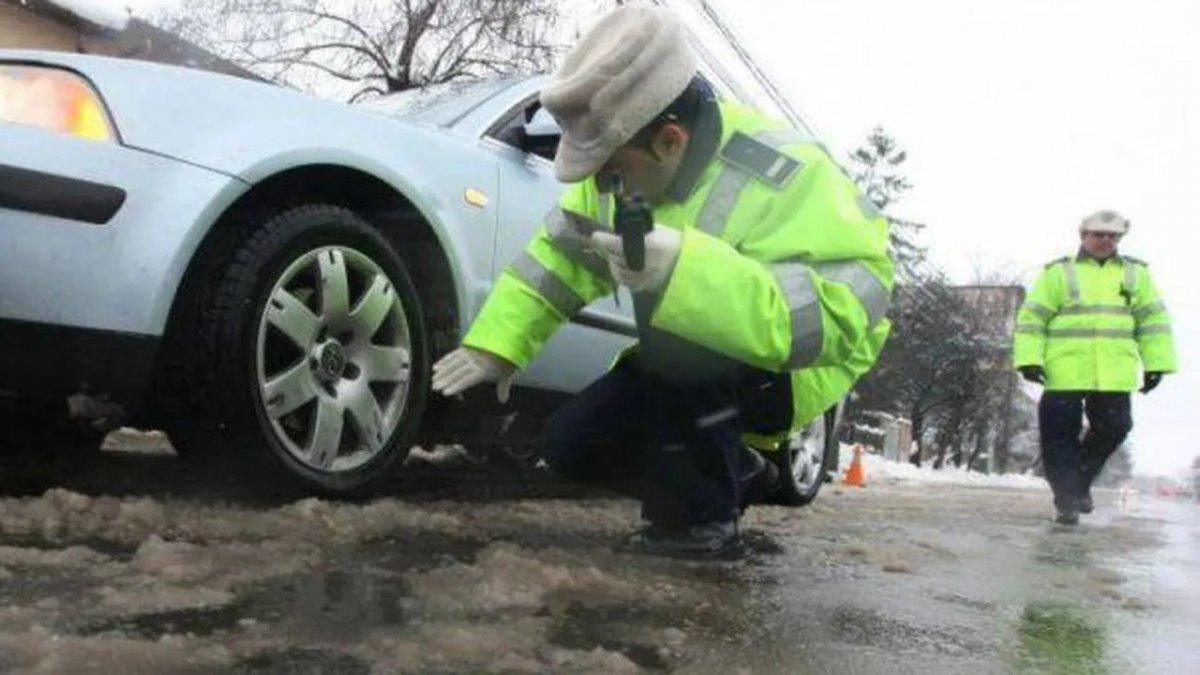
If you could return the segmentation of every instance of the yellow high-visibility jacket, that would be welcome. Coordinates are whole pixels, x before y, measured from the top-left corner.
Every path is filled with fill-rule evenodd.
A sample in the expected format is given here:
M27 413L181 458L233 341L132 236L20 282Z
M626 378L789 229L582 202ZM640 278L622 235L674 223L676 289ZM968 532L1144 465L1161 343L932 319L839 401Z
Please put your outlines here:
M1132 257L1117 255L1102 262L1082 253L1074 257L1064 257L1049 263L1035 283L1018 313L1014 341L1014 362L1016 367L1031 365L1042 366L1045 372L1045 389L1053 391L1089 391L1130 392L1138 387L1139 363L1146 372L1175 372L1176 364L1173 340L1167 311L1145 263Z
M745 169L721 150L707 166L685 202L661 204L652 210L655 223L683 231L681 255L651 317L652 327L757 368L791 375L794 430L808 423L840 400L875 362L891 327L886 315L894 282L893 264L888 255L887 222L818 144L791 128L736 103L721 102L722 150L738 133L777 152L782 160L768 172ZM522 255L505 269L462 344L491 352L523 367L534 358L558 327L589 303L615 291L605 260L584 248L595 228L612 229L613 198L600 192L593 177L569 187Z

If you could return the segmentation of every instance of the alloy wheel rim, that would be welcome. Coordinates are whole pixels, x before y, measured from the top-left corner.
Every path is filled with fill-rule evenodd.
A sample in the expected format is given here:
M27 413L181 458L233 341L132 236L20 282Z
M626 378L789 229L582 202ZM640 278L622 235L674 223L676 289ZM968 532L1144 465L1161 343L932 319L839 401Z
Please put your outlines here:
M379 455L403 419L408 402L412 372L410 328L396 288L383 269L367 255L345 246L325 246L308 251L294 260L276 280L258 323L255 360L257 392L274 437L297 462L323 473L343 473L361 468Z
M826 441L825 421L822 416L804 429L794 450L792 457L792 473L797 489L802 493L807 493L813 489L814 484L822 480L821 472L823 467Z

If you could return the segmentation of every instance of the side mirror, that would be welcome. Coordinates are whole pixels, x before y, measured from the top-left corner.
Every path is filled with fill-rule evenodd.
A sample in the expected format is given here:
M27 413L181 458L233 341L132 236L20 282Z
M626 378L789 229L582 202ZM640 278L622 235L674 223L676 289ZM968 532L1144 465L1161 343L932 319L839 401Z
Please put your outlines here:
M530 139L537 139L540 141L545 141L552 137L556 139L561 136L561 129L551 114L543 108L539 107L535 112L532 118L524 126L525 136Z
M521 147L525 152L537 155L553 162L562 133L561 129L551 114L544 109L539 107L528 122L523 127L523 137Z

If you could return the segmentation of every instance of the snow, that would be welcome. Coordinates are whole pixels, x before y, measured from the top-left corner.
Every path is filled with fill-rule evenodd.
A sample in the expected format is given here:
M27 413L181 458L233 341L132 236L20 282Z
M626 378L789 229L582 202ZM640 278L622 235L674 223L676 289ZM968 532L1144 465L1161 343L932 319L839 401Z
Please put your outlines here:
M994 475L971 471L951 465L936 470L929 464L918 467L906 462L896 462L877 455L864 452L862 458L868 487L873 480L894 483L908 482L962 486L1036 490L1048 490L1047 484L1043 478L1025 474L1004 474ZM840 474L844 474L854 456L853 446L843 444L840 455Z
M124 29L130 18L130 14L127 8L118 0L51 0L51 3L81 18L103 27L119 31Z
M859 423L855 423L853 426L855 430L866 433L881 436L885 435L885 430L875 426Z

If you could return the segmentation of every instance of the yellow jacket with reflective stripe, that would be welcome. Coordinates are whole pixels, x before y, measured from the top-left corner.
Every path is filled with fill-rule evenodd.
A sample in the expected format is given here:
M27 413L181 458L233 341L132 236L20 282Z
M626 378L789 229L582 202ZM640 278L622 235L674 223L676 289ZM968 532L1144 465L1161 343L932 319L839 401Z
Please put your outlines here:
M1037 365L1045 368L1045 390L1130 392L1137 388L1139 358L1145 371L1172 372L1176 369L1173 341L1167 311L1144 263L1133 258L1116 256L1103 262L1082 254L1072 258L1062 258L1049 264L1035 283L1018 313L1014 342L1015 366Z
M888 255L887 222L816 143L738 103L722 102L722 147L736 132L747 135L799 162L794 174L778 186L716 156L706 168L685 202L663 204L653 209L655 223L683 231L681 255L650 320L653 327L764 370L792 373L793 429L808 423L842 398L876 360L891 326L885 315L893 286L893 265ZM464 340L465 345L495 353L522 367L530 362L560 325L589 303L614 291L604 260L583 250L589 232L598 227L611 229L612 199L599 193L594 178L570 186L522 256L506 268Z

